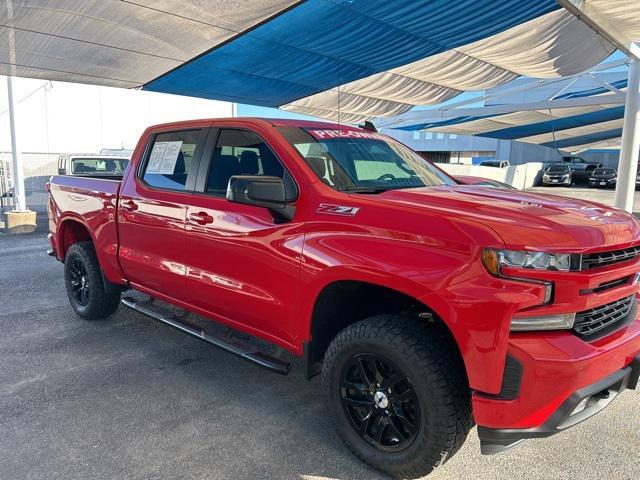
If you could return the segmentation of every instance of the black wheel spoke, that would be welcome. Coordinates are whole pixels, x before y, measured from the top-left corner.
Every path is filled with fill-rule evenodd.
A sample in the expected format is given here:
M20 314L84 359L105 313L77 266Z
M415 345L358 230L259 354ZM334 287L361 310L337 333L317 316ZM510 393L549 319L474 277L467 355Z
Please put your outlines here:
M400 373L397 373L392 376L388 378L383 378L382 382L380 384L382 389L388 389L393 388L399 383L406 379L406 376Z
M404 413L396 411L394 414L394 417L399 420L399 421L405 429L410 430L414 429L415 427L415 423L408 419Z
M390 431L394 433L398 439L400 441L406 438L406 436L404 432L396 426L395 421L396 421L395 416L390 416L389 419L389 427Z
M359 392L365 392L368 390L366 385L362 382L358 382L345 380L343 383L343 386L348 389L351 389L356 390Z
M398 402L400 403L410 401L414 399L415 397L413 390L409 389L406 390L400 393L395 393L393 397L394 402Z
M372 407L367 414L362 420L360 426L359 431L362 436L364 436L368 435L368 430L372 420L376 417L375 411Z
M394 363L379 354L365 353L356 355L344 365L341 381L341 398L344 410L356 430L363 440L383 451L397 451L402 450L412 443L416 437L420 426L420 408L417 396L410 380Z
M88 304L90 293L90 287L87 276L87 271L81 259L76 257L72 259L69 268L69 284L71 288L71 293L76 302L82 306L84 306Z
M369 408L373 406L373 401L369 399L363 398L364 399L350 398L343 398L343 400L344 404L351 407L360 408Z
M363 380L368 388L372 388L375 383L375 378L371 376L371 375L368 371L366 363L366 359L364 357L358 359L358 363L361 375Z
M377 420L375 428L375 435L374 442L377 444L382 444L384 432L387 426L387 422L385 418L381 416L377 418Z

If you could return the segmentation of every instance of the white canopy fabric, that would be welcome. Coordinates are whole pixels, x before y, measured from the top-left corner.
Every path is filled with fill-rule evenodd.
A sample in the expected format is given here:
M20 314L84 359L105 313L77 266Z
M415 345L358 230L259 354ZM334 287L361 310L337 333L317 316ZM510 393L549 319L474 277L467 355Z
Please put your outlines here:
M598 25L605 26L608 34L612 36L617 43L621 45L627 46L633 42L640 40L640 1L636 0L627 1L615 0L569 0L576 10L580 15L589 19L594 23Z
M456 116L456 109L415 111L395 119L389 119L383 122L385 127L406 130L425 130L433 132L473 135L494 138L527 142L570 151L584 150L587 146L605 144L609 146L619 140L622 130L625 107L618 92L625 93L627 84L626 78L614 82L610 85L589 90L573 91L556 96L556 100L541 102L546 104L548 108L531 108L534 104L506 104L499 106L510 111L494 114L491 106L463 110ZM576 106L564 106L567 102L584 103Z
M546 78L576 74L596 64L616 49L566 10L558 10L495 35L454 50L450 50L404 66L336 87L330 91L321 93L284 105L281 109L334 120L345 121L345 113L351 121L362 121L378 117L388 117L403 113L418 105L433 105L450 99L465 91L479 91L498 86L521 76Z
M0 74L129 88L139 87L170 70L178 67L210 48L224 42L295 3L291 0L215 0L206 2L201 0L141 0L129 1L107 0L1 0L0 5Z

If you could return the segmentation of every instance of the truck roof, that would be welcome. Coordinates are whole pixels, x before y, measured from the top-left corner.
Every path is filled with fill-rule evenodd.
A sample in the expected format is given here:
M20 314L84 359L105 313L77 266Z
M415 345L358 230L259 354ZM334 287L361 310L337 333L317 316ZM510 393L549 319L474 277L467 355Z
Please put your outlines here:
M344 129L366 131L361 128L349 125L336 123L325 121L315 121L295 119L279 118L243 117L226 117L224 118L209 118L172 122L154 125L150 127L152 129L171 126L174 127L188 126L194 123L210 122L219 123L233 123L235 122L250 123L258 125L270 125L276 127L280 127L287 126L291 127Z

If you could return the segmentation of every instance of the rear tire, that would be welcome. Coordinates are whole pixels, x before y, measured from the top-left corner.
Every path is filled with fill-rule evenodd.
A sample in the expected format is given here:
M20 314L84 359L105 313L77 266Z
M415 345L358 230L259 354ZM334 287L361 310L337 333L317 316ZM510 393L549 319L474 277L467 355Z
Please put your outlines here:
M95 250L93 242L79 242L70 247L65 257L64 272L65 284L69 300L72 308L77 315L88 320L103 319L113 314L118 308L120 301L120 292L105 288L105 283Z
M462 363L449 336L436 327L430 328L413 316L393 315L378 315L353 324L341 331L330 344L324 358L322 371L326 408L340 438L355 455L373 467L397 478L417 478L428 474L436 467L442 465L455 454L464 442L472 425L470 390Z

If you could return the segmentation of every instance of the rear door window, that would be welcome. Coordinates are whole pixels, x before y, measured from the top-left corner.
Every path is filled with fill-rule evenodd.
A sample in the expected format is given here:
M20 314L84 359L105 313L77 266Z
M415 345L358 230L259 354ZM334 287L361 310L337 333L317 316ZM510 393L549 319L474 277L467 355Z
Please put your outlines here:
M155 136L153 143L147 155L143 173L141 178L148 186L164 189L180 191L187 190L188 179L192 174L192 166L201 153L205 137L205 129L160 133Z

